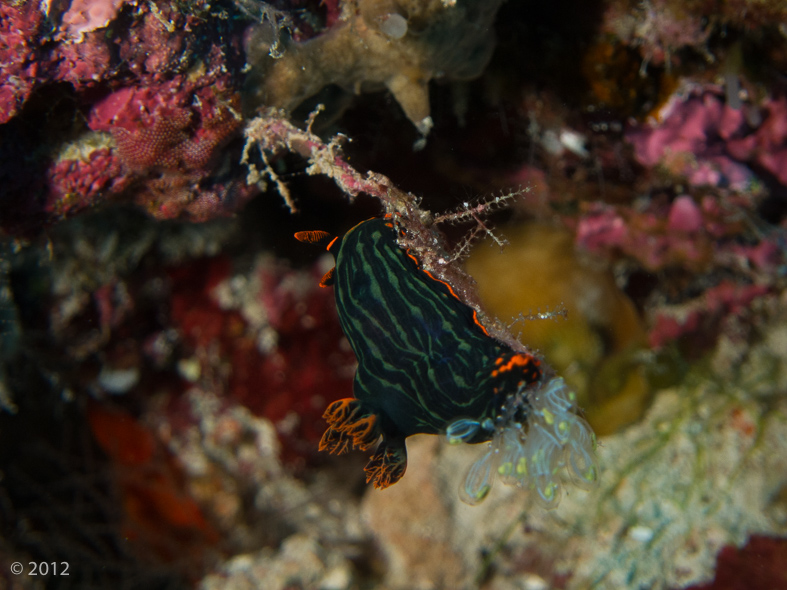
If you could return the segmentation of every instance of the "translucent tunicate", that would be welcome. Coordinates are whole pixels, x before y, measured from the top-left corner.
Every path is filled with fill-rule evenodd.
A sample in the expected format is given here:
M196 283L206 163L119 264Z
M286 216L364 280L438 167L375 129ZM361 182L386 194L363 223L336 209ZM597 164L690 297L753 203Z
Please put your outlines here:
M475 435L481 426L479 422L474 420L464 418L455 421L450 424L447 429L446 434L449 444L459 444L463 442L469 442Z
M470 505L475 505L483 501L486 497L491 489L492 484L494 480L494 473L495 459L497 454L494 448L490 448L486 454L471 465L463 484L460 487L460 497L462 501Z
M505 484L523 487L533 490L536 502L548 509L556 507L560 501L565 481L569 480L582 489L588 489L595 483L598 473L595 457L595 438L589 425L577 412L573 393L560 377L554 377L533 387L526 387L509 396L502 407L488 451L471 466L461 487L461 499L470 504L478 504L486 497L496 476ZM462 418L449 427L449 442L468 442L479 428L478 422Z

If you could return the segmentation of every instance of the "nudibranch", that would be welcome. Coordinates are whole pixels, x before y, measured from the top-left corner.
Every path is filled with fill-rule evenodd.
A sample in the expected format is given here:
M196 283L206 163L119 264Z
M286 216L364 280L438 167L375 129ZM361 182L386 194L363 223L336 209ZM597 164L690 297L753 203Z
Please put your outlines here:
M596 481L595 440L589 425L577 413L573 392L536 355L518 350L492 337L480 322L476 310L460 300L451 286L421 267L418 258L398 245L394 219L387 217L364 221L336 239L321 231L300 231L294 236L300 241L325 245L337 262L319 284L334 287L340 324L359 362L353 386L354 397L333 402L323 416L329 425L318 448L338 455L353 449L375 451L365 469L368 482L381 489L396 483L404 474L407 463L405 439L417 433L445 434L451 444L489 442L489 449L470 469L460 491L463 500L474 505L485 498L496 476L506 483L534 488L545 506L556 506L561 493L560 472L565 471L583 488Z

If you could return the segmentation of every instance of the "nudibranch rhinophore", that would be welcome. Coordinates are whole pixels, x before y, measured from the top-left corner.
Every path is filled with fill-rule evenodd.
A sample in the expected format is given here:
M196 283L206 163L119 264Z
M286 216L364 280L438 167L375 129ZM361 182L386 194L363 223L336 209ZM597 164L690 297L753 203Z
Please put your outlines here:
M359 362L354 381L354 397L333 402L323 415L329 425L318 448L341 455L351 449L375 450L365 469L368 481L380 489L396 483L404 474L407 463L405 438L418 433L445 434L451 444L490 442L488 451L472 465L460 491L463 500L473 505L485 499L496 476L506 483L535 489L542 504L552 508L559 502L561 490L560 475L565 469L574 482L586 488L596 480L595 439L588 423L578 415L573 392L536 355L516 350L492 337L480 322L476 310L460 300L450 285L421 267L417 258L398 244L394 220L389 217L363 221L338 238L321 231L298 232L294 237L303 242L325 244L336 260L335 267L322 278L321 286L333 285L341 325Z

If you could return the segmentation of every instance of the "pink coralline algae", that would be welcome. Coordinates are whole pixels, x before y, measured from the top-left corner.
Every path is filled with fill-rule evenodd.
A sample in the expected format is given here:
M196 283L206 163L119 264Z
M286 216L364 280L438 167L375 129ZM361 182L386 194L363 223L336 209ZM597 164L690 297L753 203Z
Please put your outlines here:
M126 171L132 174L143 186L134 200L156 217L169 218L184 216L197 220L208 219L227 211L247 198L254 192L236 181L225 184L216 183L209 179L220 150L240 128L239 99L230 78L223 70L221 56L216 54L208 71L204 65L187 75L178 75L165 82L152 82L143 87L125 87L113 92L94 106L87 122L91 130L111 133L117 147L117 153Z
M144 13L127 31L124 41L119 48L119 56L134 74L157 81L164 81L172 71L180 69L189 52L190 44L194 41L192 36L196 28L196 17L192 15L183 15L170 6L162 5L157 11ZM162 24L162 18L166 19L166 24Z
M40 66L37 60L37 54L41 49L38 42L39 30L45 18L34 1L16 7L3 1L0 5L0 124L7 122L15 115L30 95L36 83Z
M687 313L671 314L665 311L657 314L649 335L650 348L659 349L674 341L680 341L687 352L694 356L706 351L712 347L718 335L733 318L743 315L755 299L762 297L769 293L769 287L762 285L740 285L725 281L707 290L696 305L690 305Z
M217 182L211 177L214 166L218 163L220 150L240 130L239 99L227 75L222 72L221 61L217 60L217 66L208 72L198 71L199 75L179 75L165 82L150 84L144 87L124 87L109 95L93 107L87 123L92 130L110 133L116 145L116 151L125 172L134 178L141 187L133 200L157 218L184 217L199 221L229 213L255 193L257 189L237 180Z
M772 174L782 184L787 186L787 97L781 97L767 101L761 114L762 122L753 133L737 132L728 144L728 150L734 158L744 161L754 162ZM745 128L745 124L741 121L739 128Z
M72 39L81 41L85 34L107 26L117 15L119 9L127 0L73 0L62 18L61 25Z
M82 43L68 43L60 46L53 70L53 76L56 80L70 83L75 88L79 89L92 87L109 75L111 71L111 47L105 43L99 32L90 34L90 39Z
M35 89L54 82L68 82L77 90L94 86L109 76L112 71L111 43L98 31L97 17L105 27L111 17L107 9L121 1L91 2L84 0L76 0L62 18L62 27L65 32L51 31L45 10L49 7L44 3L28 0L23 2L3 2L0 6L0 124L7 122L16 115ZM69 33L77 36L80 42L63 38Z
M14 213L5 220L4 228L12 233L33 231L39 226L106 202L134 202L158 218L177 218L201 221L233 212L259 190L247 185L233 153L220 158L219 153L239 132L242 123L239 94L242 60L234 23L218 17L203 0L181 5L157 0L142 3L132 0L74 0L69 2L21 0L0 5L0 123L11 123L2 131L4 143L21 134L30 141L1 166L0 176L8 176L14 184L6 184L6 205Z
M116 155L108 147L92 151L85 159L65 159L52 166L47 172L47 183L51 188L46 209L57 217L64 217L95 204L99 197L108 192L118 192L127 186L129 179L121 174L121 164Z
M240 116L236 113L237 97L227 90L226 80L214 80L214 76L206 75L198 88L180 78L162 84L139 88L129 87L118 90L96 105L91 114L89 125L93 130L110 132L115 140L121 160L128 168L139 171L153 168L171 170L185 170L206 169L217 150L240 127Z
M193 82L180 75L167 82L140 87L124 87L110 94L94 106L87 122L93 132L85 135L83 144L104 136L103 144L97 150L83 147L59 158L46 172L47 190L46 211L60 218L112 197L120 196L131 187L136 187L131 199L155 217L167 219L180 217L199 222L229 213L256 193L256 189L238 180L216 181L212 175L220 150L239 129L241 122L236 110L238 100L225 79L209 74Z
M759 107L744 103L735 108L725 102L719 89L709 88L691 90L687 96L675 96L664 110L661 120L629 129L626 136L634 147L636 160L648 169L658 166L672 174L684 178L693 186L713 186L740 191L750 190L756 174L775 178L780 183L787 186L787 97L781 96L768 99Z
M667 226L668 230L687 233L692 233L700 231L704 224L702 213L700 209L688 195L683 195L676 198L671 205L669 213Z
M614 206L598 203L588 204L578 221L576 231L577 244L587 250L599 253L615 253L624 255L636 260L647 270L656 271L672 266L684 266L698 270L707 268L717 251L718 241L736 235L741 229L739 209L734 202L722 203L715 197L705 195L698 204L690 195L679 195L670 204L653 200L644 209L625 206Z

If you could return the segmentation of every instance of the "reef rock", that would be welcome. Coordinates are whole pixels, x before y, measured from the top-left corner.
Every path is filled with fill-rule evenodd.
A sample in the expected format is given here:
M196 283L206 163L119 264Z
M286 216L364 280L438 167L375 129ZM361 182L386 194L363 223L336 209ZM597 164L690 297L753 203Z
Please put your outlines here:
M432 125L429 106L428 83L432 78L469 79L479 75L489 60L494 44L492 24L501 0L441 0L394 2L387 0L347 0L342 5L342 18L321 35L306 41L289 43L281 59L268 59L270 31L264 26L251 38L248 49L250 62L257 64L250 82L251 102L290 110L328 85L334 84L355 93L388 89L421 134L427 134Z

